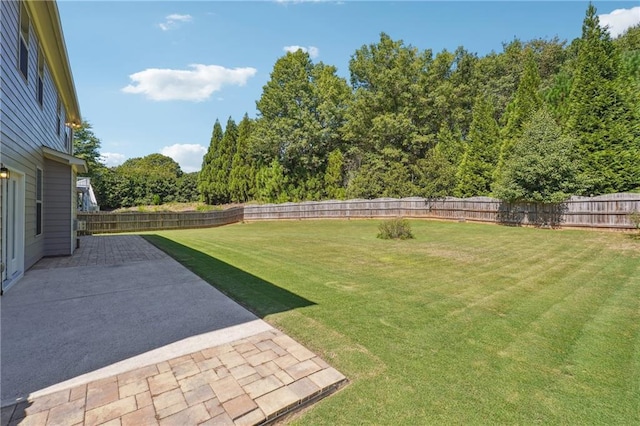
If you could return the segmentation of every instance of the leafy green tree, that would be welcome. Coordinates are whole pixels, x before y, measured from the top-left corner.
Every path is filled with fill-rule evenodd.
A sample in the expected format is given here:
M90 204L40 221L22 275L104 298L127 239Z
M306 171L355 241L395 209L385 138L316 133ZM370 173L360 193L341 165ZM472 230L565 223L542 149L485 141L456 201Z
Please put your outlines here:
M258 201L267 202L284 202L289 199L286 191L287 183L284 169L277 159L274 159L269 166L264 166L259 169L256 175L256 196Z
M116 168L124 175L140 177L166 177L170 178L182 175L182 172L178 163L170 157L161 154L155 153L144 157L128 159L121 165Z
M423 89L426 104L422 108L425 114L425 132L433 134L439 131L438 126L444 126L461 130L463 134L467 134L471 120L471 109L477 88L474 75L474 68L478 58L466 51L462 46L453 53L444 50L438 53L429 65L427 74L423 77Z
M495 118L495 113L491 99L480 94L475 101L473 111L473 117L464 154L456 174L457 185L455 191L456 196L465 197L489 195L491 190L492 175L497 162L500 141L499 128Z
M340 150L336 149L329 154L327 168L324 177L324 190L328 198L333 199L344 199L346 194L344 184L344 155Z
M179 164L172 159L161 154L152 154L145 157L130 159L118 167L103 170L100 179L100 184L97 188L97 196L102 209L114 209L139 205L158 204L176 201L191 202L197 199L195 192L196 174L185 175L180 168Z
M297 195L304 199L310 198L306 191L309 187L308 182L323 178L329 153L341 145L339 130L344 121L344 113L350 93L347 83L336 75L336 68L322 63L313 64L307 52L299 50L293 53L288 53L277 61L260 99L257 103L259 114L252 136L252 152L260 166L270 165L276 159L281 165L289 183Z
M405 45L402 40L395 41L383 32L378 43L363 46L355 52L350 61L351 83L355 91L353 102L348 111L344 131L345 140L351 145L359 148L360 152L379 155L385 150L393 150L400 154L403 161L413 163L418 158L422 158L428 149L434 145L434 132L426 126L430 112L426 109L427 103L425 95L425 77L432 59L431 51L420 52L417 48Z
M457 184L456 177L456 172L464 154L464 150L465 146L461 138L459 131L452 132L448 125L443 122L437 135L437 143L435 147L426 154L425 158L418 160L414 168L415 172L417 187L417 195L428 198L438 198L453 195Z
M238 203L249 201L255 196L255 164L250 154L249 146L254 123L246 113L238 126L238 132L235 152L232 161L232 165L229 178L229 189L231 201Z
M109 210L118 208L122 206L122 196L125 179L115 172L114 168L104 168L100 174L97 185L93 185L96 197L101 210Z
M545 102L549 107L558 121L560 123L564 126L568 119L569 115L569 100L572 83L572 70L567 67L562 69L559 73L554 76L554 79L550 87L545 90L544 95Z
M190 173L185 173L178 177L176 184L176 190L174 198L175 202L187 203L196 201L199 199L198 184L198 172L194 172Z
M400 198L415 195L416 189L414 183L414 179L408 166L406 166L395 157L393 152L388 152L378 157L372 157L370 161L360 167L354 178L350 180L346 190L346 194L348 198L358 198L371 199L381 197L387 197Z
M231 172L233 157L235 153L237 142L238 130L235 121L229 116L222 139L218 143L217 155L215 155L211 162L211 171L212 177L209 183L210 193L213 204L225 204L231 201L229 186L230 172Z
M528 121L536 110L540 108L542 104L542 99L539 93L540 79L538 68L532 49L525 49L525 60L523 73L521 77L513 100L509 103L503 116L504 126L501 133L501 144L498 163L494 173L494 179L498 179L501 173L504 163L512 155L512 148L516 141L522 134L524 123Z
M415 174L417 178L417 192L413 194L427 198L442 198L453 194L456 186L456 165L450 162L450 161L441 150L434 149L429 151L424 159L419 159L415 166Z
M578 191L579 160L575 148L576 140L564 135L550 112L543 108L534 114L524 128L523 133L517 140L513 148L513 155L506 160L503 172L500 178L494 186L494 196L509 202L518 201L549 203L558 203L565 200Z
M208 150L203 159L201 170L198 177L198 190L201 196L201 199L207 204L213 204L214 202L213 184L215 177L214 161L217 161L217 159L220 154L219 149L219 145L224 135L220 122L216 119L213 129Z
M559 73L563 65L567 60L568 56L568 52L566 48L567 43L566 40L560 40L557 36L550 39L545 39L539 38L531 40L525 43L525 56L527 50L531 50L534 54L536 64L538 69L540 80L540 91L543 91L550 87L553 83L555 75Z
M99 151L101 146L101 140L93 133L92 126L88 121L82 121L80 127L75 129L73 133L73 146L74 156L82 159L86 161L88 169L87 176L94 177L105 167L101 160Z
M624 33L614 40L614 44L623 52L632 52L640 50L640 24L637 24L627 29Z
M510 42L503 44L503 52L500 53L492 52L478 60L474 68L475 78L475 95L482 94L492 99L496 113L496 117L502 116L508 104L513 97L518 85L518 81L523 69L523 52L525 48L525 44L520 40L516 38Z
M621 65L620 76L622 83L620 84L623 90L627 89L625 95L634 105L635 115L640 118L640 96L637 95L640 93L640 24L629 29L614 41L621 55Z
M457 169L463 157L465 149L465 145L460 132L457 128L453 132L447 124L442 124L436 138L437 140L436 146L434 147L434 151L437 151L439 156L440 156Z
M115 172L123 177L127 182L128 191L123 194L122 206L158 204L175 201L177 189L177 180L183 173L180 168L179 164L169 157L158 153L139 158L133 158L126 161L121 165L115 168Z
M582 36L578 44L578 53L569 102L569 117L567 123L568 129L578 138L578 148L582 161L582 179L586 184L585 193L590 194L598 194L627 191L640 187L640 120L623 86L625 79L619 78L620 67L620 55L610 38L608 31L600 26L595 7L590 3L582 27Z

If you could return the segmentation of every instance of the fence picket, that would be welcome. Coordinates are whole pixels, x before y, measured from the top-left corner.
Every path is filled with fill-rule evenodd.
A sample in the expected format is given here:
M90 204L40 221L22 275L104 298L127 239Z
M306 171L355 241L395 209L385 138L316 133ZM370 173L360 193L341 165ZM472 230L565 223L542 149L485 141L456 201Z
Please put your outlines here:
M106 212L78 213L78 221L85 221L87 233L133 232L153 230L193 228L219 226L246 220L251 221L289 219L328 219L383 218L387 217L432 218L450 220L488 222L517 226L546 226L567 228L571 227L626 230L634 229L629 216L634 211L640 211L640 194L620 193L594 197L573 197L562 204L506 203L488 197L427 199L414 197L401 199L347 200L333 200L313 202L253 205L206 212L152 212L110 213Z

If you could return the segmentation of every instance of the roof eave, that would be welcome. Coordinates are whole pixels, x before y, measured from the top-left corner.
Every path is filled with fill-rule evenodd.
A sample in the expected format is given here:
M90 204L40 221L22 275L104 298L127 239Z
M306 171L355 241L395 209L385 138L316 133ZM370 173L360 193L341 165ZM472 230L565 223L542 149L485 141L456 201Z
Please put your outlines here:
M55 161L64 164L68 165L73 168L76 173L87 173L88 169L87 164L85 160L50 148L43 145L42 149L44 157Z

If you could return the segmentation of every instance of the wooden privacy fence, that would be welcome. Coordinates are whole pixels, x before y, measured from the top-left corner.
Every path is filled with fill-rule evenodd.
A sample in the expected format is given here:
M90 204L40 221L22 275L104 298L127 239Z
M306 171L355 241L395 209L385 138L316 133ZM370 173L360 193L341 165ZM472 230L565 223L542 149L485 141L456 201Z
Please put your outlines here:
M89 233L104 233L133 232L155 230L198 228L219 226L242 221L244 211L243 207L235 207L224 210L201 212L136 212L116 213L104 212L78 213L79 230Z
M589 228L602 228L628 230L633 228L629 215L634 211L640 211L640 194L621 193L594 197L573 197L564 203L549 205L530 203L506 203L490 197L475 197L463 199L450 197L437 199L418 198L330 201L257 205L246 205L244 212L244 220L312 219L384 218L388 217L431 218L488 222L516 226L582 227Z
M490 197L476 197L463 199L450 197L438 199L412 198L395 199L387 198L368 200L327 201L277 204L249 205L217 211L201 212L186 212L78 213L78 219L82 227L89 233L132 232L152 230L208 227L224 225L245 220L250 221L287 219L291 220L310 219L350 219L400 217L415 218L434 218L451 220L487 222L515 226L571 227L629 230L634 228L629 215L635 211L640 212L640 194L621 193L594 197L573 197L564 203L549 205L530 203L506 203Z

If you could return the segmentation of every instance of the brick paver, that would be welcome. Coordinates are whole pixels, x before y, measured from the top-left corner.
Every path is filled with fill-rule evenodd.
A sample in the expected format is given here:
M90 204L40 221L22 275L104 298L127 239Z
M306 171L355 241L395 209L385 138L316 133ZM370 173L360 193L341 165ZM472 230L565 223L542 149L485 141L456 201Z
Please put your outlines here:
M1 425L96 425L109 426L140 425L245 425L249 426L268 422L334 391L347 382L346 378L315 354L279 330L272 329L233 342L217 345L186 355L144 366L110 377L79 385L1 408ZM91 265L114 265L131 262L161 259L166 255L137 235L111 237L82 237L80 247L72 257L44 258L33 269L43 269Z
M160 250L146 242L142 237L134 235L120 235L116 236L86 237L80 237L80 248L75 251L73 256L65 257L57 257L43 258L34 265L31 269L47 269L82 266L103 265L115 265L133 262L163 259L166 255Z
M274 329L233 343L214 347L160 363L142 367L116 376L92 382L2 409L3 424L118 425L255 425L271 420L335 390L346 383L346 378L320 358L278 330Z

